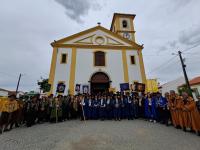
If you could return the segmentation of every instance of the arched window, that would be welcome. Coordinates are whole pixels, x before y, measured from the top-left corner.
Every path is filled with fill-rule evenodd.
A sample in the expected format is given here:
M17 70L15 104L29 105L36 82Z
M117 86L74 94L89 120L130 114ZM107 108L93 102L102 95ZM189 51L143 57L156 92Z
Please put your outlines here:
M97 66L105 66L105 53L101 51L98 51L94 53L94 65Z
M127 26L127 21L125 20L122 21L123 28L127 28L128 24Z

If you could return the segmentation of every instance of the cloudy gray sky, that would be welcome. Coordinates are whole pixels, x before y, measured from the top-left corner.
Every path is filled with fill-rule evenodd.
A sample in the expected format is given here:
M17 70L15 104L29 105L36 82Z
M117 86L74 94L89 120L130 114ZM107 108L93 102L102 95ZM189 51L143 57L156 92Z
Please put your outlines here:
M144 50L143 50L146 73L148 78L158 78L161 83L175 79L183 75L178 57L170 54L179 50L187 50L182 55L186 58L187 68L189 78L200 75L200 21L199 16L200 12L199 8L200 4L199 0L138 0L33 0L0 0L0 84L0 88L12 89L16 89L17 80L19 73L23 73L20 89L25 91L37 89L37 81L41 76L45 78L48 77L52 53L51 42L70 35L95 26L99 21L105 27L109 29L114 12L123 13L131 13L136 14L135 22L136 39L139 44L144 44Z

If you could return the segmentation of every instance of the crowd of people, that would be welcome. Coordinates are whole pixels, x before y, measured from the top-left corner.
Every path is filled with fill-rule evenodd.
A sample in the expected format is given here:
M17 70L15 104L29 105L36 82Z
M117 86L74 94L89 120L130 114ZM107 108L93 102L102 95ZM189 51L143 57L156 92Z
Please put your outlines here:
M59 95L55 97L52 95L45 97L40 98L40 95L35 96L30 99L26 101L21 100L17 100L19 107L17 110L11 113L5 112L1 112L0 123L0 133L11 130L14 126L17 127L24 125L30 127L37 123L51 122L52 123L65 121L74 119L87 120L111 120L120 121L124 119L132 120L140 118L154 123L158 122L162 124L168 125L172 125L176 128L181 129L184 131L189 131L194 132L200 135L200 99L196 102L185 92L180 96L173 91L170 91L170 93L165 93L165 97L160 93L150 93L144 94L139 92L123 93L118 92L115 94L110 93L108 94L99 94L93 95L85 94L69 95L65 96ZM8 100L15 100L15 95L11 95Z

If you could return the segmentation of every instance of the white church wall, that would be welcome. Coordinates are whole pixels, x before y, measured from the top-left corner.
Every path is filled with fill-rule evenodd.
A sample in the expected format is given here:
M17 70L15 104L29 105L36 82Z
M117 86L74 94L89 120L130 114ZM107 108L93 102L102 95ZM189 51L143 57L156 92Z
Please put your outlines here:
M104 67L95 67L94 64L94 51L96 51L97 50L87 49L77 49L76 69L75 84L89 84L88 80L89 81L93 73L100 71L107 73L111 80L112 81L111 86L116 88L116 90L119 90L119 84L124 82L123 67L122 58L122 54L120 50L100 50L106 52L106 66Z
M69 80L70 74L71 58L71 50L72 52L71 48L59 48L58 50L56 63L56 67L54 81L54 92L53 92L55 95L56 91L57 85L59 81L64 81L66 86L64 94L67 94L67 92L69 88ZM66 53L67 55L67 63L63 64L59 63L61 62L61 55L62 53Z
M135 81L137 81L141 83L142 81L140 68L140 64L138 54L136 50L131 50L133 51L126 51L127 62L128 66L129 79L129 83L131 83L131 84ZM131 64L130 56L134 56L135 58L135 64Z

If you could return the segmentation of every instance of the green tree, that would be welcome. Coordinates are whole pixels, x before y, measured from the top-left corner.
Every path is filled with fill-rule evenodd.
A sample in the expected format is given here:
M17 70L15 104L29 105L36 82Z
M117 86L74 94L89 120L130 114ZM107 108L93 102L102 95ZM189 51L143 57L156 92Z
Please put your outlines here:
M42 90L44 92L49 92L50 90L51 85L48 83L48 79L44 79L42 77L40 82L39 80L37 83L41 91Z
M179 94L182 95L183 92L185 92L189 94L191 96L192 96L189 90L185 84L180 87L178 89Z

